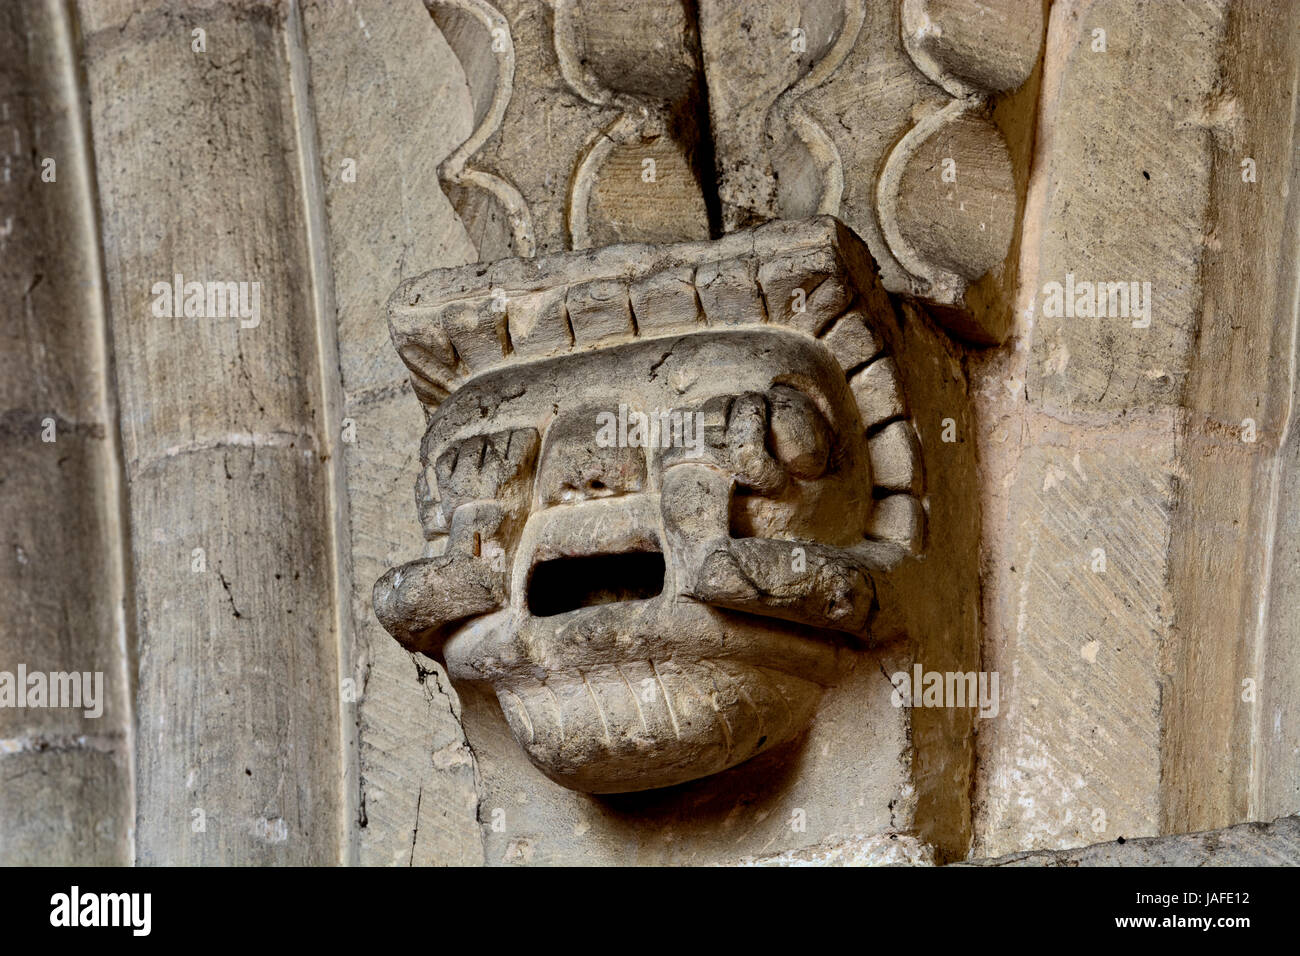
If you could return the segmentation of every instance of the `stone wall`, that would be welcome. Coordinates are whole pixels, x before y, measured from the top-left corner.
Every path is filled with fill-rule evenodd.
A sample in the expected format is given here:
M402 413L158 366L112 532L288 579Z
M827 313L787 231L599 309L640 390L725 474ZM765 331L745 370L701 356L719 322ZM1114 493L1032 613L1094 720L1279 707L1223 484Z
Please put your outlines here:
M1297 8L1247 0L1169 4L1124 0L802 0L792 3L715 0L284 0L23 0L0 13L0 277L5 309L0 671L102 674L102 709L0 706L0 862L462 864L1073 862L1092 845L1213 829L1300 812L1297 623L1295 368L1297 353ZM883 458L874 443L867 543L835 571L857 581L863 604L844 668L795 739L721 772L662 790L599 796L557 784L527 759L493 685L448 677L448 661L401 646L377 619L371 589L386 572L454 554L430 510L451 493L422 475L444 398L475 385L488 308L438 361L430 298L503 294L501 359L524 361L515 384L540 376L526 342L558 300L575 349L586 334L571 319L627 307L633 327L615 346L669 334L635 324L654 296L689 287L692 323L785 326L782 349L834 359L862 413L863 439L907 435ZM767 613L814 628L806 584L749 568L769 589L685 594L736 634ZM997 675L996 708L899 706L892 677L913 670ZM1125 282L1129 315L1063 308L1065 286ZM749 518L796 545L795 521L751 501ZM390 298L400 286L427 298L406 303L413 326L390 329ZM518 397L500 384L480 393L487 426ZM782 274L772 265L788 236L814 250ZM822 543L843 545L844 522L809 521ZM1140 853L1155 863L1193 859L1196 846ZM878 478L910 453L906 482ZM739 691L701 693L719 712ZM815 329L789 294L829 320Z

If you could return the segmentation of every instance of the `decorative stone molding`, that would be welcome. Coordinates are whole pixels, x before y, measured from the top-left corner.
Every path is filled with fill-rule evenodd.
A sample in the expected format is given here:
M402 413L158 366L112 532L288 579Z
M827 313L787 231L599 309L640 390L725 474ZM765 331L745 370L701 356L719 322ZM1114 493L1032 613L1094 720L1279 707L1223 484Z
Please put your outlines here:
M874 5L861 0L760 0L752 5L705 0L692 9L679 0L556 0L549 7L521 0L502 0L503 14L480 0L428 0L465 68L479 119L472 134L443 167L444 182L484 189L502 212L493 214L451 194L464 217L481 224L481 260L634 241L669 242L708 237L778 218L837 215L866 240L887 289L926 300L951 332L973 342L998 343L1009 325L1018 215L1023 201L1033 88L1016 109L994 111L1004 97L1024 84L1037 62L1043 23L1041 4L1024 0L920 0ZM464 167L474 152L491 158L488 169ZM451 23L450 11L460 11L480 33ZM515 75L527 85L509 108ZM516 69L516 50L527 50L527 70ZM1011 144L1003 132L1009 120L1017 127Z
M798 218L816 213L835 214L867 241L887 290L919 298L937 308L936 316L957 336L982 343L1000 342L1009 326L1014 272L1016 228L1025 188L1034 88L1021 97L1005 96L1025 84L1037 62L1043 27L1042 4L1023 0L913 0L865 5L859 0L767 0L739 5L723 0L701 0L700 22L724 219L729 228L768 218ZM1010 145L1004 130L1012 119L1016 128Z
M986 117L994 93L1009 92L1024 84L1037 60L1043 25L1041 5L1020 0L980 3L963 0L903 0L900 13L903 45L915 66L954 100L913 126L888 155L877 185L877 216L891 254L913 279L913 292L937 305L963 307L966 289L1010 255L1017 213L1016 185L1012 159L999 127ZM1001 338L993 328L963 328L972 338ZM951 180L945 175L944 164L951 163Z
M1007 256L1015 226L1015 181L1005 141L996 126L977 114L982 105L968 100L954 100L913 127L888 156L877 186L877 213L884 238L895 261L912 277L914 293L940 306L961 306L968 284L979 279ZM950 203L953 197L938 172L945 162L952 162L963 178L976 178L976 186L967 189L957 208L965 215L947 217L946 228L936 228L937 211Z
M443 165L441 176L463 220L473 223L481 261L631 241L668 242L708 238L712 230L702 167L709 154L700 125L702 74L695 22L681 0L645 4L639 0L498 0L499 9L482 0L427 0L431 13L460 61L477 118L473 132ZM463 186L475 187L477 194L465 195Z
M491 38L491 48L497 54L495 84L486 111L467 140L451 154L439 169L440 178L447 184L472 186L487 191L502 205L509 220L514 247L522 256L531 256L536 252L531 217L526 202L515 186L503 177L477 169L467 168L467 162L500 127L512 95L515 70L515 51L508 24L504 16L486 0L428 0L431 7L466 12L478 22Z
M571 90L592 105L618 108L619 115L588 142L578 158L571 178L567 210L569 248L582 249L617 241L675 241L709 236L710 226L703 183L708 171L698 168L702 74L697 30L687 3L677 0L648 4L638 0L554 0L554 50L561 74Z
M1016 90L1028 79L1036 63L1044 26L1041 4L1017 0L902 0L901 9L903 45L918 69L957 100Z

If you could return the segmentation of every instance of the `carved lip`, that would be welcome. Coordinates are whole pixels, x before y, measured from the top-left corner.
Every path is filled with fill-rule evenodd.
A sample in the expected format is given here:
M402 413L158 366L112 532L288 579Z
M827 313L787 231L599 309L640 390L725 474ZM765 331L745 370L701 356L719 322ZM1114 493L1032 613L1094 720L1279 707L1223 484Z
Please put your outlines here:
M510 608L473 620L449 639L443 650L450 675L455 679L495 683L519 678L545 680L552 674L576 675L584 669L648 660L729 660L785 672L826 687L837 683L854 643L843 634L775 618L709 606L678 593L671 553L661 551L660 499L657 494L642 493L555 506L532 514L522 534L512 574ZM538 568L553 560L576 571L586 560L635 561L643 575L647 564L662 560L662 579L650 584L625 580L622 591L577 607L559 601L542 616L530 610L529 590ZM573 585L579 596L602 583L590 580Z
M851 640L838 633L766 617L714 608L666 591L654 599L590 606L545 617L532 617L520 609L506 610L473 621L447 641L444 660L453 679L497 683L519 678L542 680L553 674L579 674L583 669L649 660L730 660L785 672L823 686L836 684L853 655Z
M548 506L531 515L521 535L512 586L512 594L521 594L530 574L542 562L564 558L601 556L637 552L659 552L661 548L660 498L658 494L635 493Z
M696 661L659 660L639 661L550 676L545 680L519 678L496 685L497 697L513 735L538 769L566 788L608 794L669 786L719 772L791 738L805 727L822 693L819 685L770 668L724 660L701 659Z

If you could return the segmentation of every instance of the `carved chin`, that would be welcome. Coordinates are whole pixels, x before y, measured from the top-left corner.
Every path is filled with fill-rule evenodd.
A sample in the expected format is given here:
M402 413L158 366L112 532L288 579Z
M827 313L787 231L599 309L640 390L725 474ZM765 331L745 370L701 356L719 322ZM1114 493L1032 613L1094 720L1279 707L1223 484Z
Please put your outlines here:
M496 685L498 699L514 736L537 768L565 788L592 793L618 793L672 786L727 769L795 736L807 725L822 693L821 685L769 667L725 659L683 661L679 659L607 664L549 674L545 683L532 679L515 679Z
M856 658L842 635L772 619L716 609L666 593L655 599L593 606L548 617L506 611L466 625L446 646L446 662L451 679L490 685L515 739L538 769L565 788L594 793L622 793L670 786L723 771L797 735L807 726L824 688L834 685Z

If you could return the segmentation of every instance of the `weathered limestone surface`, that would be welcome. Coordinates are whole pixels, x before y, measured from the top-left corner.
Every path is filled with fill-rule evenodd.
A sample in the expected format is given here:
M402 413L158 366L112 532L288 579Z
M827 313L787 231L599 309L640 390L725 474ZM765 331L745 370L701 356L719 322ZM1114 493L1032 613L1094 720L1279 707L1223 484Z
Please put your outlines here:
M1241 2L1232 7L1227 23L1221 77L1206 110L1213 162L1203 260L1199 334L1183 397L1187 425L1180 433L1183 490L1174 526L1173 569L1176 641L1167 664L1174 693L1165 711L1165 763L1169 785L1162 801L1162 831L1186 832L1244 820L1267 820L1300 810L1300 670L1295 637L1300 630L1300 497L1296 426L1300 250L1300 113L1300 7ZM1246 159L1255 167L1248 183Z
M11 700L0 712L0 864L127 864L132 860L132 783L129 654L115 412L109 385L102 283L91 176L70 20L61 2L6 4L0 12L0 322L0 583L0 673L73 672L100 675L100 715L87 717L85 708L16 708Z
M1300 817L1291 816L1269 823L1247 823L1217 830L1161 837L1116 841L1071 850L1022 853L972 862L979 866L1128 866L1157 867L1300 866Z
M302 10L326 214L339 361L349 431L342 443L351 520L346 536L354 591L344 597L355 631L356 657L349 667L358 692L354 707L360 738L358 860L363 865L469 864L482 858L473 763L456 715L460 705L436 663L401 650L383 631L369 606L373 582L385 568L409 555L412 486L418 470L418 445L402 438L420 432L422 416L388 335L385 304L396 284L433 263L452 265L475 260L477 253L438 184L438 165L470 131L471 103L463 70L423 6L364 1L356 3L305 3Z
M1059 2L1051 10L1034 169L1023 234L1020 307L1011 348L970 362L979 418L985 521L985 664L1004 675L1005 718L981 728L975 855L1086 844L1102 835L1142 836L1209 827L1296 811L1293 651L1295 566L1286 446L1295 353L1295 271L1280 262L1294 246L1295 30L1280 29L1258 4L1155 4ZM1048 283L1150 281L1149 315L1050 314ZM1242 182L1242 159L1250 154L1267 171L1254 185ZM1258 430L1243 442L1248 417Z
M322 392L283 8L240 2L195 5L95 2L78 6L90 106L130 508L139 649L137 859L142 863L336 863L342 858L340 691L327 465L334 443L321 433ZM245 328L239 317L164 317L154 312L155 286L178 273L187 280L260 283L260 323ZM206 52L193 51L194 29L206 31Z
M1 446L0 669L103 671L104 716L65 709L0 709L0 862L480 864L629 863L1090 865L1296 863L1300 804L1300 441L1295 428L1300 340L1299 7L1248 0L753 0L284 0L31 1L0 12L0 442ZM628 401L713 415L703 449L599 446L594 415ZM993 671L1002 697L987 721L965 706L894 707L891 674ZM259 283L260 320L156 312L155 284L184 280ZM1060 307L1059 288L1119 282L1133 314ZM632 558L624 579L595 562Z
M1117 2L1053 5L1049 26L1034 173L1027 204L1015 349L992 354L972 377L978 393L985 521L985 665L1005 676L1004 718L981 729L975 854L1015 849L1080 845L1112 832L1137 837L1160 832L1162 649L1171 636L1169 542L1176 489L1177 398L1187 372L1199 301L1199 266L1211 156L1207 131L1197 121L1212 90L1224 22L1222 5L1136 5ZM1131 318L1044 316L1046 282L1065 282L1069 272L1086 281L1151 281L1151 326L1135 329ZM1092 29L1106 29L1107 52L1091 51ZM1120 215L1144 227L1117 229Z

